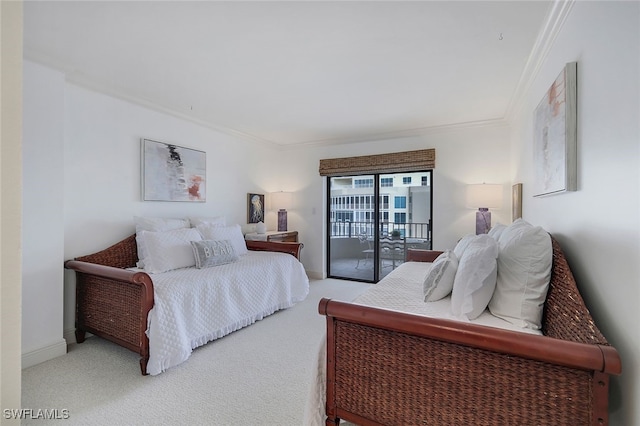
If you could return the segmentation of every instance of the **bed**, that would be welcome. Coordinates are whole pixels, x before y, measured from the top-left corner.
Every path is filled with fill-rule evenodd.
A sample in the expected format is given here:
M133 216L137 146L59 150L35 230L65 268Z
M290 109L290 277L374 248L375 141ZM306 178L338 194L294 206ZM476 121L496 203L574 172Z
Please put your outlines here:
M553 258L549 285L545 300L541 330L523 330L485 312L477 319L464 322L441 313L425 312L424 303L418 302L425 270L410 264L434 261L442 252L409 249L407 263L352 302L321 299L318 312L326 317L326 337L318 356L317 367L305 414L305 425L338 425L341 419L364 425L608 425L609 377L621 373L621 358L597 328L581 297L564 255L557 241L552 239ZM407 288L400 281L419 280L420 290Z
M285 309L304 299L309 292L309 282L299 258L302 243L246 241L247 253L239 256L237 261L212 267L199 269L194 267L180 268L160 273L148 273L137 267L138 259L136 235L131 236L100 252L65 262L65 267L76 272L76 341L82 343L87 332L110 340L140 354L140 367L143 375L156 375L187 360L193 349L253 323L281 309Z

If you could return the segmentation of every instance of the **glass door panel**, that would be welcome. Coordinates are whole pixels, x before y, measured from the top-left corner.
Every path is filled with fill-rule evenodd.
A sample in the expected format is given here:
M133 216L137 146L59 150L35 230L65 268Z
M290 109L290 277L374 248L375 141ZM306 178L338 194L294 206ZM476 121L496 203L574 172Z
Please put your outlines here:
M333 277L375 282L375 243L373 239L375 228L375 177L371 175L357 176L334 177L329 180L328 210L329 220L328 232L329 236L328 275Z
M431 207L432 203L431 178L431 171L425 172L408 172L379 175L379 211L378 234L379 271L378 278L381 279L405 261L407 249L411 248L426 249L431 249Z

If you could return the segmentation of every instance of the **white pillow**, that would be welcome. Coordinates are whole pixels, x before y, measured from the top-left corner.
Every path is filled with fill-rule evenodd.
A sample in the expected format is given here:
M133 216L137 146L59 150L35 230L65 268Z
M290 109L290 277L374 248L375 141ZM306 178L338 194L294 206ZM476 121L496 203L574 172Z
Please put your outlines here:
M498 271L496 290L489 304L489 308L492 314L522 327L536 329L540 329L543 312L543 308L549 285L553 255L550 235L542 227L534 226L519 218L503 232L499 240Z
M221 226L209 223L202 223L196 228L205 240L229 240L234 248L236 255L244 255L248 253L245 240L241 228L239 224L228 226Z
M470 242L474 240L476 236L475 234L468 234L461 238L456 245L453 250L453 251L459 261L461 259L465 249L467 248L470 243Z
M183 228L166 231L141 231L140 234L148 250L148 256L145 260L145 271L152 273L160 273L175 269L195 266L195 259L190 241L199 241L202 239L199 232L195 229L191 228Z
M201 224L206 223L215 224L221 226L226 226L226 220L224 216L217 216L213 217L190 217L189 220L192 227L196 227Z
M499 223L497 223L489 230L488 235L495 239L497 241L499 240L500 236L504 231L507 227L506 225Z
M229 240L204 240L200 241L190 241L195 259L195 265L198 269L211 267L234 262L238 260L238 256L236 254L234 249Z
M143 240L139 236L140 231L165 231L184 228L189 228L190 224L189 219L164 218L144 217L134 216L134 221L136 232L136 239L138 258L137 267L143 269L145 261L148 255L148 252Z
M451 307L453 315L461 319L470 320L477 318L486 308L492 296L496 286L498 246L494 239L485 234L481 234L472 239L466 248L460 260L454 281L451 299Z
M451 293L458 264L458 260L452 250L447 250L437 257L433 263L431 268L424 282L424 302L431 302L439 300L447 296Z

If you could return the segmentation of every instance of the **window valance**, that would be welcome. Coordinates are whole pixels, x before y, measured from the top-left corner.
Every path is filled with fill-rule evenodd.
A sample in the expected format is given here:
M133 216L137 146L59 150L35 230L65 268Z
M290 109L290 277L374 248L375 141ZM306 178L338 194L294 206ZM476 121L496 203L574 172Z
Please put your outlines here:
M435 169L435 149L420 150L383 154L363 156L326 159L320 159L319 172L321 176L337 176L355 174L380 173L394 173L412 171L421 171Z

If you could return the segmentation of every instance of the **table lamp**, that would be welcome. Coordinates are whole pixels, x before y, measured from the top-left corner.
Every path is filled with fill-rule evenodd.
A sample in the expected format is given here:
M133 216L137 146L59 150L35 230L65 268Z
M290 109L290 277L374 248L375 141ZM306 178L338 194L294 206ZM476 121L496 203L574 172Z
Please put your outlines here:
M491 213L488 208L502 208L502 185L496 184L483 184L472 184L467 186L467 206L470 208L478 208L476 215L476 235L488 233L491 228Z
M278 209L278 224L277 231L282 232L287 230L287 209L291 208L292 196L291 192L285 192L281 191L279 192L271 193L271 204L273 208Z

